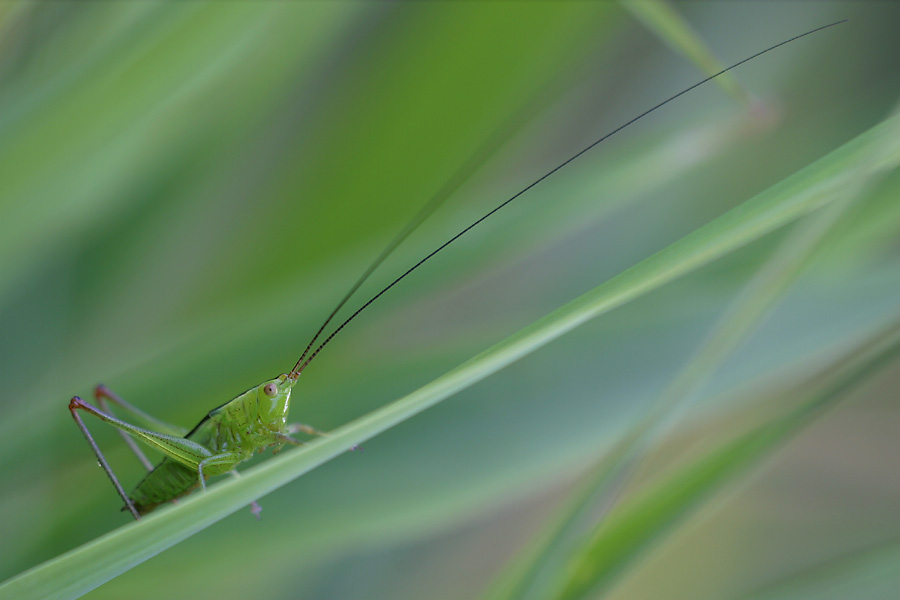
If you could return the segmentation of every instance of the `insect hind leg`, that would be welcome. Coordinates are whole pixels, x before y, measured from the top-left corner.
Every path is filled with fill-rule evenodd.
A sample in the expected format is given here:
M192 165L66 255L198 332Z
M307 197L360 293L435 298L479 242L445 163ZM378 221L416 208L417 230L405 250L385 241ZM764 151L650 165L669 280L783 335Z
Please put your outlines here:
M70 401L69 408L71 414L77 425L93 450L101 466L104 470L128 508L136 520L140 520L141 517L130 498L124 490L92 436L77 411L84 410L95 415L95 409L86 403L78 396L74 396Z
M120 396L103 384L98 384L94 389L94 395L98 402L105 405L107 400L111 402L132 415L154 430L171 436L182 437L189 431L185 428L172 424L157 418L147 413L126 401Z
M123 410L149 425L158 431L175 436L182 436L186 433L185 429L158 419L148 414L127 402L105 385L99 383L94 390L94 396L102 410L114 415L109 403L114 404ZM134 439L123 430L119 430L120 436L148 471L152 471L155 466L149 459Z

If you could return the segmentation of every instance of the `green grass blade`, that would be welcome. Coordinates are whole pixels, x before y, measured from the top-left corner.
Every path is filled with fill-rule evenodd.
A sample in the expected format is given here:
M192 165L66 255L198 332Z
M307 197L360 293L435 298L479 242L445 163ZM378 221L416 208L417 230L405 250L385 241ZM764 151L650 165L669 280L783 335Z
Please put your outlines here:
M872 181L864 176L865 167L861 165L857 170L857 180L848 179L845 188L835 191L835 203L810 217L791 234L737 298L696 354L662 394L646 417L597 466L561 516L556 527L538 548L543 548L543 553L532 553L531 560L521 560L517 570L509 574L518 584L506 583L508 592L504 597L545 597L547 592L541 588L535 574L543 573L545 582L557 577L576 542L577 532L592 520L601 523L594 529L602 529L602 523L638 462L646 458L643 450L648 447L654 434L658 439L662 427L693 397L751 332L778 299L789 287L815 250L860 197L862 189ZM595 509L599 503L604 509L598 517ZM876 160L880 153L876 147L871 156Z
M641 2L620 2L621 6L627 10L674 50L682 54L692 61L708 76L721 72L725 67L713 54L701 37L697 35L686 20L668 3L662 0L649 0ZM745 104L750 95L738 82L731 72L716 78L715 83L738 101Z
M594 597L608 589L651 548L694 510L729 483L768 456L857 385L896 359L900 352L900 322L895 322L887 331L874 336L849 353L849 358L827 369L812 383L816 390L807 396L796 407L713 451L683 468L644 495L615 512L597 531L582 553L571 564L570 575L558 596L559 600L577 600Z
M578 546L582 531L597 527L613 507L640 463L646 460L654 439L661 439L665 429L752 332L760 321L788 289L809 258L833 228L861 196L860 192L868 180L860 166L856 180L848 180L844 188L835 191L833 203L808 217L797 227L744 289L691 359L656 400L647 413L599 462L539 541L527 548L526 555L518 558L496 585L490 598L523 599L546 597L548 588L559 580L571 554ZM879 155L875 147L873 156Z
M525 328L416 391L335 431L333 435L300 451L288 452L248 471L244 477L217 485L208 493L195 495L177 506L163 509L138 523L130 524L23 573L0 586L0 596L20 598L70 598L96 587L338 455L353 444L361 443L486 377L593 318L665 284L748 243L828 202L834 187L844 185L855 169L866 162L875 147L880 153L874 169L895 167L900 157L900 118L896 117L883 122L793 176Z
M900 570L896 569L900 561L900 540L895 539L814 565L753 591L734 597L740 600L797 600L813 598L817 600L842 600L846 598L892 598L900 585Z

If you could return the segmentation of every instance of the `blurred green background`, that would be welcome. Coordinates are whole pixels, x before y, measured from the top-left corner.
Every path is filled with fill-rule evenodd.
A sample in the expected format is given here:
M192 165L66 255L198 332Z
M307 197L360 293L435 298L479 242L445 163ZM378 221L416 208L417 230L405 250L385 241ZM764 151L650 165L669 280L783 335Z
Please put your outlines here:
M288 370L333 304L404 223L472 156L484 157L459 190L362 288L360 302L439 243L606 131L701 78L699 70L614 3L14 2L0 5L0 440L0 579L4 579L130 521L65 408L101 381L149 413L186 426L251 385ZM712 84L624 132L487 222L376 303L321 354L295 391L293 417L329 430L401 396L770 186L882 120L900 98L900 6L863 2L679 3L678 10L726 64L798 33L843 17L851 22L765 56L736 72L739 80L768 106L769 127ZM264 498L262 521L240 512L97 589L88 597L476 598L550 516L582 471L643 413L784 234L780 231L575 331L491 378ZM900 582L900 409L895 366L654 548L611 592L610 598L731 598L810 570L822 576L777 598L894 598ZM889 175L831 238L774 313L717 375L642 473L645 480L711 431L726 430L761 401L895 316L900 298L900 176ZM141 468L111 429L88 422L127 489L140 479Z

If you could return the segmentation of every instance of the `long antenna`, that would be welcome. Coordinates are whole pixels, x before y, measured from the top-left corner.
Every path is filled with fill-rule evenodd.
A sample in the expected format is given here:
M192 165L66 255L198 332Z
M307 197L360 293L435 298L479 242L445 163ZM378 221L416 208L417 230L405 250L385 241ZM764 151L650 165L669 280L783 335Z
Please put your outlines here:
M309 350L330 321L367 277L386 257L421 221L415 221L432 205L433 201L426 206L377 259L351 289L328 318L291 371L291 378L297 378L318 354L341 330L374 302L389 290L434 256L492 215L512 202L601 143L660 108L712 80L762 55L799 39L848 21L844 19L808 31L776 44L754 54L682 90L643 112L599 138L534 181L449 239L409 268L366 302L345 320L307 357Z
M396 248L450 197L502 147L510 138L545 102L553 90L545 85L541 92L532 98L504 120L491 134L487 136L446 181L431 198L398 233L366 269L337 304L308 344L292 370L293 373L304 359L330 322L359 288Z

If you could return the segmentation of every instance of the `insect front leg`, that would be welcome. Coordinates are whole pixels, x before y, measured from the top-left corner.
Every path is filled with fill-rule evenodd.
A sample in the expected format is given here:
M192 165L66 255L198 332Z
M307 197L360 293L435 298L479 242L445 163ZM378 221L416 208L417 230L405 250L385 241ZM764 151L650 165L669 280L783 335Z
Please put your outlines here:
M300 423L294 423L286 425L286 429L289 434L292 434L300 432L310 435L321 436L325 436L329 435L325 432L320 431L309 425Z
M290 434L299 432L320 437L325 437L329 435L328 433L319 430L309 425L300 423L294 423L286 425L286 431ZM357 450L362 451L362 447L353 444L350 449L352 452ZM287 443L293 443L297 446L297 440L291 441L283 440ZM288 438L292 440L294 438Z
M278 454L281 450L284 444L288 444L296 446L304 445L307 443L300 440L293 438L286 434L278 433L276 436L277 444L271 453ZM286 429L291 432L291 427L289 424Z

